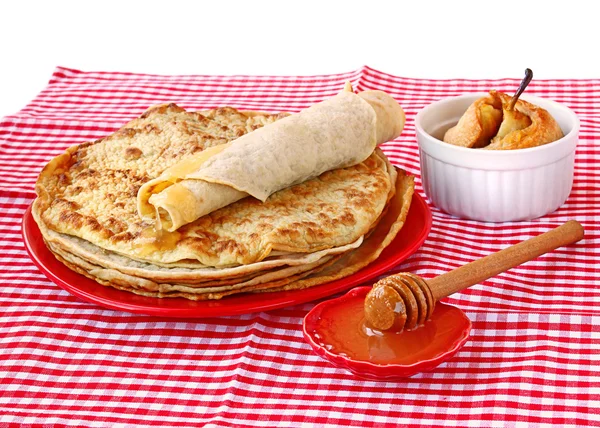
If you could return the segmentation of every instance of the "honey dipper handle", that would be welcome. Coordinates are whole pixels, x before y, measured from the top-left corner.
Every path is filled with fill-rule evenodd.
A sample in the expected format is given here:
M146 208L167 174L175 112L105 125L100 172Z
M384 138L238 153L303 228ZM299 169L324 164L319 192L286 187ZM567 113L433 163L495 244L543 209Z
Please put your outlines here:
M507 270L562 246L574 243L582 239L584 235L584 229L578 221L570 220L557 228L477 260L427 281L435 299L437 300L476 284Z

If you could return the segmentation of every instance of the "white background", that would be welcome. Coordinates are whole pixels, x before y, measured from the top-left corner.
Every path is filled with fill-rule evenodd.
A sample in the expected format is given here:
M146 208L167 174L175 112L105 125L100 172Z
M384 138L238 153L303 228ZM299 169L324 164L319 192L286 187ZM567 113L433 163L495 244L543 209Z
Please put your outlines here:
M273 1L150 1L12 1L0 2L0 117L17 112L45 86L54 68L59 65L84 70L122 71L168 74L244 74L299 75L344 72L366 65L398 76L432 78L483 78L522 77L525 67L533 68L535 78L600 78L600 20L595 2L575 1L434 1L390 2L366 0L360 2L319 0Z

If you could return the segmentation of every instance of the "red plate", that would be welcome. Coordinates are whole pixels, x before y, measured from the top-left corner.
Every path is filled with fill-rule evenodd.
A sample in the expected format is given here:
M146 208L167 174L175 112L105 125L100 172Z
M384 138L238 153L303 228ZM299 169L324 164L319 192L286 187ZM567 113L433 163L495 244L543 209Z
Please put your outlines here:
M421 196L415 193L405 224L395 239L382 253L378 259L358 272L343 279L301 290L229 296L221 300L205 301L194 301L182 298L169 298L161 299L142 296L101 285L73 271L58 261L45 245L40 231L32 216L30 206L23 216L22 231L26 249L34 264L53 282L68 292L86 301L111 309L156 316L183 318L203 318L234 315L270 310L315 300L349 289L381 274L400 263L415 252L422 245L431 228L431 211Z

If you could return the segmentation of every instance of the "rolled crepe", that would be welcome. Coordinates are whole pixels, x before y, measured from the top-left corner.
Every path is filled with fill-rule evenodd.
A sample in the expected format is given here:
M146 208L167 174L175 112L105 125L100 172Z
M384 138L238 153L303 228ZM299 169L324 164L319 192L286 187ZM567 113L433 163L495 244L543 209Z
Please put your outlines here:
M391 96L381 91L367 91L355 94L347 89L329 99L245 135L228 144L212 147L179 163L168 169L159 177L144 184L138 193L138 212L142 218L158 221L163 228L172 231L209 213L250 195L264 202L272 194L282 189L318 176L326 171L355 165L367 159L378 145L399 136L404 126L405 118L403 110Z

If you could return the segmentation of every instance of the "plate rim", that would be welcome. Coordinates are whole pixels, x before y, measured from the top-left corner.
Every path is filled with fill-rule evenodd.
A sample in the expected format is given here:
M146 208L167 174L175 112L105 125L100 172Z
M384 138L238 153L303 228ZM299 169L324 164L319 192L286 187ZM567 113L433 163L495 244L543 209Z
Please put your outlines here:
M195 301L179 297L169 298L170 302L181 299L187 307L162 307L158 305L144 305L107 298L86 288L85 284L88 281L99 287L110 288L110 292L119 292L128 297L134 297L139 300L152 299L163 300L154 297L137 295L130 292L105 286L70 269L55 258L43 241L41 233L31 214L32 204L25 210L22 219L21 230L26 252L33 263L50 281L67 292L87 302L109 309L142 315L157 316L167 318L185 318L198 319L239 315L272 310L321 299L363 284L391 269L413 254L422 246L430 232L432 224L432 215L430 207L421 195L415 191L412 204L420 206L424 222L423 227L409 246L396 257L389 257L379 264L377 259L357 272L347 277L304 289L274 292L260 294L267 297L263 303L255 302L251 305L245 304L226 304L236 297L228 297L215 301L206 300ZM82 278L84 286L70 284L40 259L44 251L53 258L51 263L59 263L59 270L63 268ZM32 244L32 238L41 240L41 250L36 250ZM391 247L397 238L395 238L386 248Z

